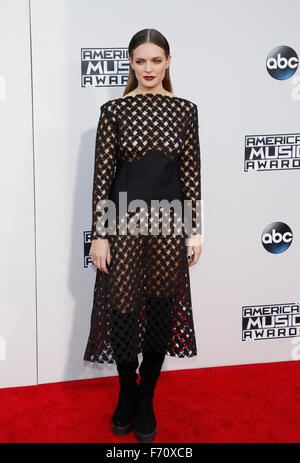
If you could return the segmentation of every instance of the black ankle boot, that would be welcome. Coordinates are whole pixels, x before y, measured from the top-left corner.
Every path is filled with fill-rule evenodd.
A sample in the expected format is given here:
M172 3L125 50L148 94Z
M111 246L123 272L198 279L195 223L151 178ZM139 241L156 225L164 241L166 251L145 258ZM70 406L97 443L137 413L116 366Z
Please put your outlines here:
M133 427L133 421L135 414L135 404L138 387L136 380L138 376L136 370L139 364L137 356L133 362L123 363L116 362L119 377L120 389L117 407L112 418L112 427L114 434L120 436L129 433Z
M140 366L139 371L141 378L138 388L138 391L136 403L135 426L135 433L139 442L146 443L154 442L153 441L156 435L157 425L156 419L153 406L154 391L160 374L161 367L165 357L165 353L155 352L143 352L143 360Z

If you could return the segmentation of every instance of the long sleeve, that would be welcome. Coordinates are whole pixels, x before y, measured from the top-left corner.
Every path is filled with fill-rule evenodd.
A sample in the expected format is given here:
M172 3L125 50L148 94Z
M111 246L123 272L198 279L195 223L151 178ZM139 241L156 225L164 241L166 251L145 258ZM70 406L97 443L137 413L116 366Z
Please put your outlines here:
M102 231L103 219L100 223L101 216L105 213L103 209L101 211L97 211L97 203L101 200L109 199L110 190L115 171L117 144L117 123L116 118L113 113L109 109L109 103L107 102L101 106L99 120L97 128L95 148L94 178L93 183L92 217L92 222L91 239L103 238L103 239L107 238L108 232Z
M200 211L201 191L201 166L200 151L199 134L198 111L197 105L193 104L190 114L189 122L185 133L183 149L178 160L179 166L179 177L181 182L184 200L191 200L192 208L191 223L193 230L189 234L193 243L199 242L201 238L201 215ZM199 207L197 207L197 202L199 201ZM189 243L188 238L185 244ZM199 238L197 242L197 237Z

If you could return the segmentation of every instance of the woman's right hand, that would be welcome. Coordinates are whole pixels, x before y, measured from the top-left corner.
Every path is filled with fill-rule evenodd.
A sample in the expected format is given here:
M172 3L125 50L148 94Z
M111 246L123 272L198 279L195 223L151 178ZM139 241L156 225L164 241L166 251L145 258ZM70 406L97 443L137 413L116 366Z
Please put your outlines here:
M90 249L90 253L91 259L94 265L100 270L107 274L109 274L108 269L107 271L106 263L110 264L111 259L110 248L108 239L101 238L97 238L97 239L92 240L91 248Z

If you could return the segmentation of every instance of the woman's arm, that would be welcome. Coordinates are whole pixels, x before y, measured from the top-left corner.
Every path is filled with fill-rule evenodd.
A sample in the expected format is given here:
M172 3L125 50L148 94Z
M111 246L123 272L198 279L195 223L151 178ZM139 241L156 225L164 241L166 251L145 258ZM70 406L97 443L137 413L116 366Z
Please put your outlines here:
M201 164L200 153L199 134L198 111L197 104L192 105L188 126L186 130L183 149L179 161L179 175L182 186L183 195L185 200L191 200L192 208L192 225L193 231L186 240L186 246L197 246L201 244L201 218L200 207L197 207L197 201L200 206L201 194Z
M97 211L97 205L100 200L110 199L109 198L110 189L114 175L116 162L117 138L117 123L116 118L110 108L110 103L108 102L101 105L100 114L97 130L95 148L94 178L93 185L92 216L92 224L91 239L94 240L98 238L107 239L108 232L102 229L105 224L101 218L105 213L103 207L101 211Z

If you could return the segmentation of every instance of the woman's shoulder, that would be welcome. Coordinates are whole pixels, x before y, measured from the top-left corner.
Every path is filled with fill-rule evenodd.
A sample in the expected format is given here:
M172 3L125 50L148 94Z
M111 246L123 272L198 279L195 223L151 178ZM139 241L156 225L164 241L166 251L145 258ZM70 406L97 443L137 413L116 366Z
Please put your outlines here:
M134 92L130 92L125 95L118 98L110 99L103 103L100 107L102 111L116 113L120 110L125 106L129 105L141 98L145 97L145 95L133 93ZM180 97L170 93L161 95L159 94L154 95L155 98L158 98L170 100L172 104L178 105L182 108L186 109L190 112L197 110L197 104L193 102L193 101L183 97Z
M182 101L184 103L190 108L193 109L197 108L197 104L191 100L185 98L179 97L177 98Z
M146 96L140 93L136 94L137 93L132 93L130 92L125 95L118 98L114 98L106 101L106 102L101 105L101 107L106 107L106 108L120 103L121 102L127 101L129 102L136 99L136 100L140 97ZM189 99L174 95L170 93L171 94L155 94L154 96L158 97L158 98L162 96L163 98L165 97L175 101L179 101L184 103L188 105L189 106L194 107L198 105L191 100L189 100Z

